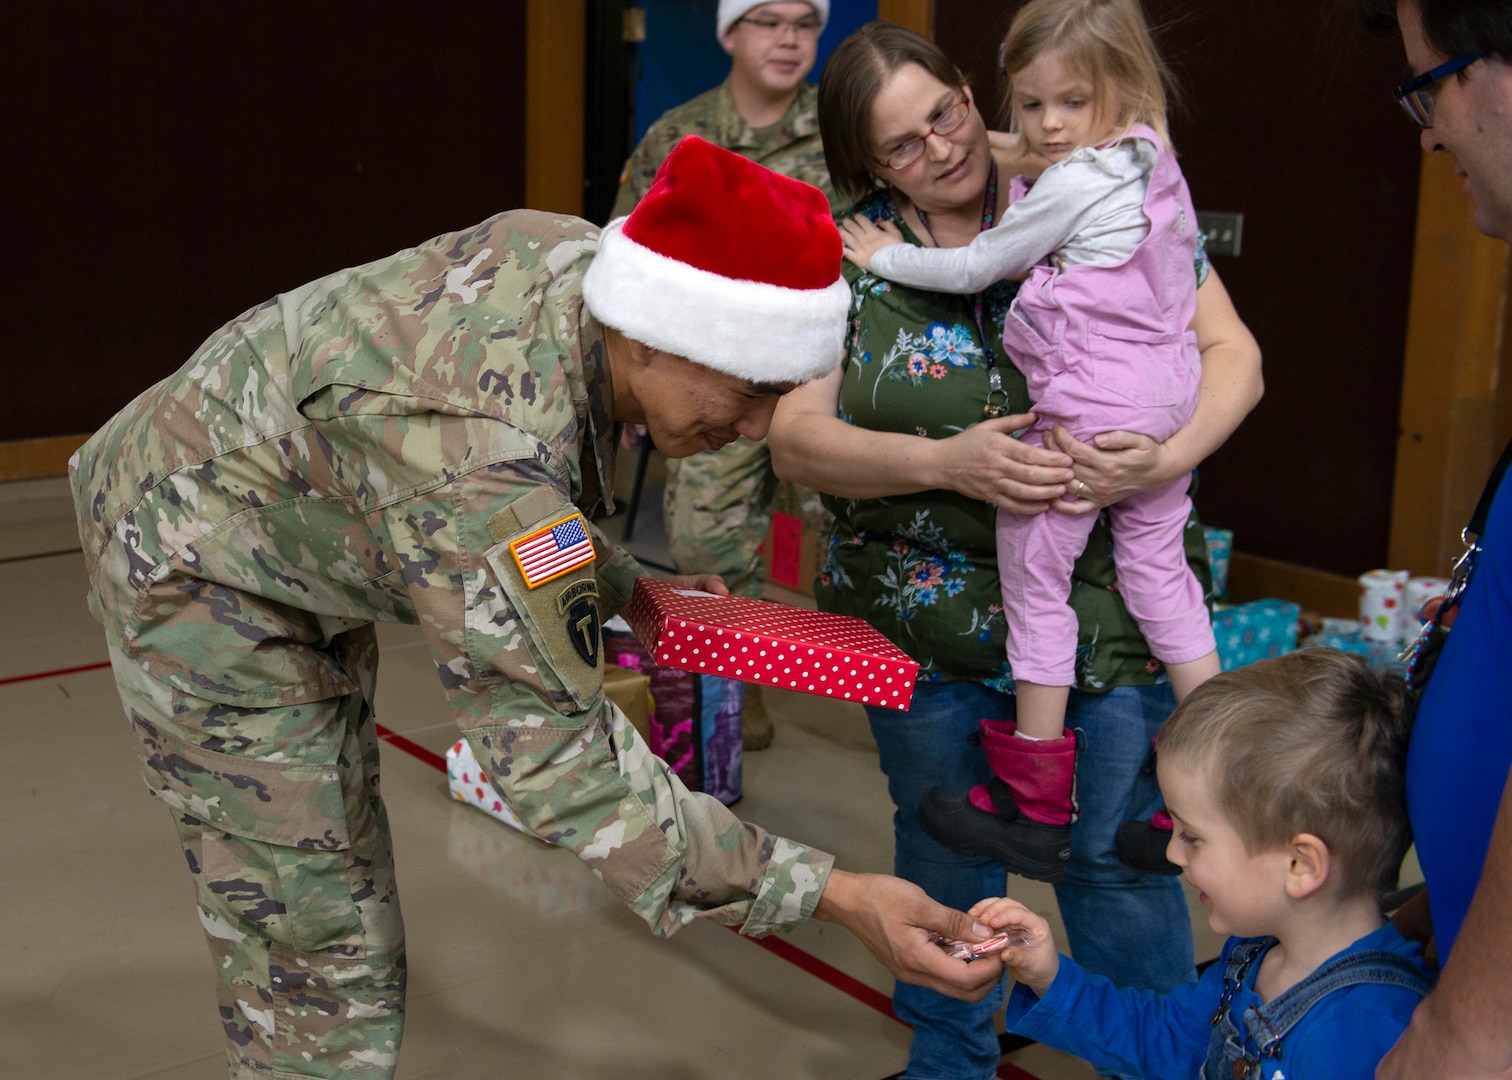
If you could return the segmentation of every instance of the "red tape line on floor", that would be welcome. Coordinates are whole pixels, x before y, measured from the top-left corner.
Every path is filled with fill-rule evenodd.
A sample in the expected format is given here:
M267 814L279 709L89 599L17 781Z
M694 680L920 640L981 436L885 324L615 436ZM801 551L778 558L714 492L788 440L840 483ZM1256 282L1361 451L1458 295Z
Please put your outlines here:
M24 675L0 678L0 685L4 685L87 672L109 667L111 663L107 661L87 665Z
M380 740L390 743L421 761L444 773L447 769L444 756L422 747L405 737L381 725L375 725L376 732Z

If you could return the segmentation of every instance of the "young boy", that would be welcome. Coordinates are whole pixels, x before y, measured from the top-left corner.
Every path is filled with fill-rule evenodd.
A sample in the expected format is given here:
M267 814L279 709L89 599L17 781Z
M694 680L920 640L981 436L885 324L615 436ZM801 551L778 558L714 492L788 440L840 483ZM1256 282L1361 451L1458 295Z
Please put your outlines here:
M1405 1028L1432 979L1419 953L1382 915L1380 898L1394 886L1410 837L1403 795L1407 734L1401 680L1373 673L1359 657L1315 648L1220 675L1197 688L1165 724L1158 741L1158 777L1175 826L1167 855L1199 891L1213 930L1231 935L1219 960L1199 979L1167 994L1121 989L1056 954L1045 920L1010 899L987 899L971 910L979 922L1021 935L1025 942L1004 952L1017 983L1006 1010L1009 1030L1085 1058L1101 1069L1150 1077L1366 1080Z

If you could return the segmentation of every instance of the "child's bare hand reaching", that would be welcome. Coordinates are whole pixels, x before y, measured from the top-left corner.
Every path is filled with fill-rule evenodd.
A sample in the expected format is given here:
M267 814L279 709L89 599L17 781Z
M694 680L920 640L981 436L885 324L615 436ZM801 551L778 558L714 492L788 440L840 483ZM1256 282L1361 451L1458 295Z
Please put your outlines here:
M1011 931L1023 940L1003 950L1002 956L1016 981L1024 984L1038 996L1042 996L1054 980L1059 968L1059 958L1046 920L1014 900L1006 898L986 898L971 907L969 914L977 921L998 931Z
M891 221L883 221L880 226L864 216L855 216L840 223L844 255L855 265L864 270L871 270L871 258L884 247L903 242L902 234Z

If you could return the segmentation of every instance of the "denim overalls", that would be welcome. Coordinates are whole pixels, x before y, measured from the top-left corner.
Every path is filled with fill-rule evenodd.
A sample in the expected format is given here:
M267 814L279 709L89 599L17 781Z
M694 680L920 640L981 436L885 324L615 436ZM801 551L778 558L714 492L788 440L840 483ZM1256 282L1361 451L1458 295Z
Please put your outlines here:
M1236 945L1229 955L1219 1004L1214 1014L1207 1058L1202 1073L1203 1080L1270 1080L1264 1070L1265 1058L1279 1058L1283 1039L1322 998L1336 990L1364 983L1392 985L1425 994L1432 988L1422 971L1402 955L1382 950L1368 950L1345 953L1324 964L1306 978L1261 1007L1247 1009L1242 1016L1243 1032L1231 1014L1231 1003L1253 965L1278 940L1273 937L1251 939Z

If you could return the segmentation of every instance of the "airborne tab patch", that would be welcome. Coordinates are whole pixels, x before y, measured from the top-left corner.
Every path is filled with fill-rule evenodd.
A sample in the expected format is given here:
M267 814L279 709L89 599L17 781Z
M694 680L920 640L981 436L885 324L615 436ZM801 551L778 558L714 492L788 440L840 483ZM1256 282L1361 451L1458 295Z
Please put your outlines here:
M567 634L579 656L591 667L597 667L601 642L601 630L600 615L597 601L599 596L596 582L592 580L583 580L568 585L556 599L557 609L564 617Z
M586 530L586 523L581 514L576 512L510 543L509 547L526 585L532 589L594 561L595 551Z

